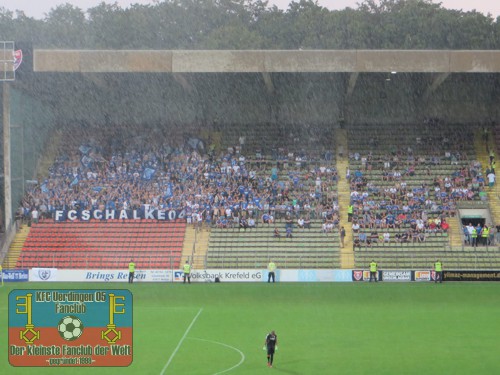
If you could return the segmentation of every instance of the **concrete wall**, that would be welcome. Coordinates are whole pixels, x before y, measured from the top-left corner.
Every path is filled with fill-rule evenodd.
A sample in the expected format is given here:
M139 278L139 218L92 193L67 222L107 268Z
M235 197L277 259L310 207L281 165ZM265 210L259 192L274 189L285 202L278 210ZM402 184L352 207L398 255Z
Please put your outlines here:
M283 51L261 50L256 51L240 50L209 51L205 50L168 50L50 50L34 49L34 72L41 72L154 72L207 73L222 72L226 73L243 72L253 73L258 72L389 72L461 72L483 73L500 72L500 51L487 51L469 50L465 51L443 50L325 50Z

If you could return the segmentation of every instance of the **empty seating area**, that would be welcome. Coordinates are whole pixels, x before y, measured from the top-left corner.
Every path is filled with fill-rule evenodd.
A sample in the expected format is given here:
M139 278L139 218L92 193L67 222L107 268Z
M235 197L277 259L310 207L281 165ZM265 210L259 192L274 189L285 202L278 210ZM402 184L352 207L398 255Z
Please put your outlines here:
M180 262L186 226L184 221L128 220L124 221L118 220L81 222L62 222L58 223L47 220L33 225L20 255L17 266L24 268L38 267L108 269L126 269L131 258L135 261L137 269L148 269L178 267Z
M245 230L241 229L214 228L211 233L207 257L207 268L266 268L269 260L273 260L279 268L340 268L339 251L339 240L337 232L325 234L321 232L321 221L313 221L311 229L294 229L292 238L287 238L283 230L279 238L274 236L274 226L261 225L255 228Z

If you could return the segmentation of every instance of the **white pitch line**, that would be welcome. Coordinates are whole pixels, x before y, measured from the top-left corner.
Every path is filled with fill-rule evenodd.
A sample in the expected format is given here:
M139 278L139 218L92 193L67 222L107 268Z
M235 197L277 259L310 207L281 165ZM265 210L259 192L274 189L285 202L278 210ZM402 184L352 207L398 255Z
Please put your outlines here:
M189 325L174 351L170 357L168 361L162 370L160 374L161 375L165 374L166 369L167 369L174 357L178 351L184 340L192 327L203 310L203 308L201 308L193 319L190 325Z
M213 375L219 375L230 371L238 367L244 362L245 358L245 356L243 352L237 348L234 347L227 344L211 340L209 340L198 338L191 338L191 339L213 343L232 349L236 351L240 354L241 358L241 360L235 365L229 368L219 372L218 372Z

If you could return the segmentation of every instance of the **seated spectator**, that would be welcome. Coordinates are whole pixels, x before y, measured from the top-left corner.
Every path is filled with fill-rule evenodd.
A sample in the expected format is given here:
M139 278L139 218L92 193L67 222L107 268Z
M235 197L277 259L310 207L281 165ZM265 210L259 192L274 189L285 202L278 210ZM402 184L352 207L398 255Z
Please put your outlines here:
M367 239L367 237L366 233L362 232L360 233L359 234L359 238L358 236L360 243L366 243Z
M219 228L227 228L227 219L224 218L226 217L218 217L216 223L216 227Z
M390 233L388 232L384 232L383 237L384 244L385 243L390 243Z
M357 248L355 247L361 248L361 246L359 238L355 238L353 244L354 247Z
M360 228L360 225L356 222L355 221L352 225L352 230L354 233L358 233Z
M266 213L265 212L262 216L262 223L266 224L270 225L269 224L273 223L272 216L270 214Z
M417 238L418 242L425 242L426 238L426 234L424 232L420 232L419 234L418 232Z
M327 221L325 221L322 225L322 232L326 234L327 234L333 231L334 226L332 225L334 224Z
M428 222L428 228L429 232L433 233L436 232L437 229L436 224L434 220L435 219L430 218Z
M276 227L275 226L273 236L276 238L280 238L281 236L279 229Z
M304 228L311 229L311 219L309 217L306 217L305 221L304 219Z
M256 227L256 223L254 218L252 217L251 216L248 220L248 228L254 228Z
M246 218L243 218L240 220L239 227L244 229L245 230L247 229L249 225L248 226L248 222Z
M302 229L304 229L305 223L304 219L301 217L300 217L297 222L298 227Z
M286 238L290 238L294 237L292 235L293 228L290 226L291 227L287 227L286 230Z
M443 232L447 233L449 228L449 225L444 219L441 223L441 228Z

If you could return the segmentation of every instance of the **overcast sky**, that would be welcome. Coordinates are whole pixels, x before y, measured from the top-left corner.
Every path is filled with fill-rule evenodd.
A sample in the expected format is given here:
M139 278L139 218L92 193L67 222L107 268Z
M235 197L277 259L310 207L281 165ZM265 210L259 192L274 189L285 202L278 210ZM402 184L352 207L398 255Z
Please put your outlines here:
M43 18L45 14L49 12L51 8L55 7L60 4L69 3L79 7L84 10L95 6L103 1L111 4L116 2L122 7L128 7L131 3L146 4L153 4L155 0L0 0L0 7L4 7L10 10L23 10L27 16L38 18ZM485 14L490 13L495 17L500 16L500 0L443 0L441 1L435 0L436 3L441 2L445 8L454 9L460 9L466 11L475 9ZM361 0L318 0L319 4L330 9L342 9L348 6L354 8L358 7L356 5ZM274 4L283 9L287 8L291 0L269 0L269 4Z

